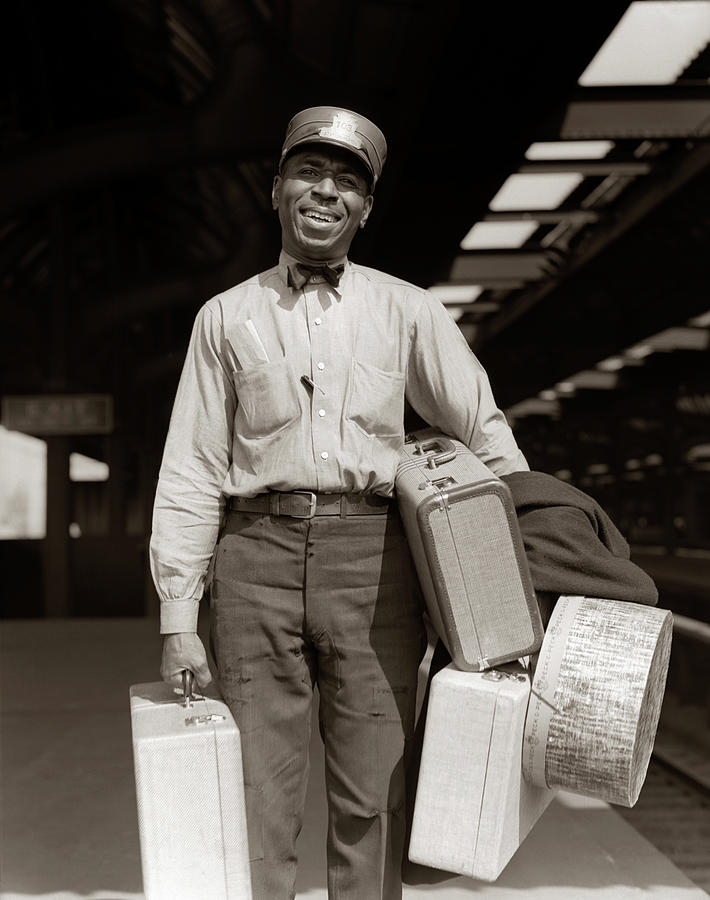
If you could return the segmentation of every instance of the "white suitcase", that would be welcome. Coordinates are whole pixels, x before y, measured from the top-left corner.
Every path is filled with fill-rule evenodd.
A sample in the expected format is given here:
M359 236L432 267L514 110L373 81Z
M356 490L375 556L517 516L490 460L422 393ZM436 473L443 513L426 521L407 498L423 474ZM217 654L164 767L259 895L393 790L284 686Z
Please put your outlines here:
M229 709L221 700L205 697L194 697L190 706L184 705L184 698L164 682L133 685L129 690L142 868L146 900L252 900L242 768L240 734Z
M464 672L449 664L432 679L408 857L413 862L488 881L496 879L552 799L555 791L530 784L522 779L522 743L530 686L528 674L519 663L510 663L484 673Z

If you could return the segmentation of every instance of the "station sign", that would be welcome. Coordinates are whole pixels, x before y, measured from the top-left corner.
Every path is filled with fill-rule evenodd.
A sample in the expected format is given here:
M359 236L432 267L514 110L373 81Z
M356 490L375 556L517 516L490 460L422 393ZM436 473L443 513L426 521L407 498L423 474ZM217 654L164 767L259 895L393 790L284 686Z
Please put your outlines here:
M63 436L83 434L107 434L112 432L114 424L113 407L113 397L109 394L48 394L44 395L7 395L2 398L0 423L8 429L39 436Z

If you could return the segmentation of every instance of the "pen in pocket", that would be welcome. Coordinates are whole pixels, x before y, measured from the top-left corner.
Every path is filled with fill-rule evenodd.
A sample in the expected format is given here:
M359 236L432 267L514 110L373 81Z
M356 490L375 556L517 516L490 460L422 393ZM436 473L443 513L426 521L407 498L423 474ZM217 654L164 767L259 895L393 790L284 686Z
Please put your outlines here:
M315 383L311 377L305 374L300 377L300 381L311 391L318 390L325 396L325 391Z

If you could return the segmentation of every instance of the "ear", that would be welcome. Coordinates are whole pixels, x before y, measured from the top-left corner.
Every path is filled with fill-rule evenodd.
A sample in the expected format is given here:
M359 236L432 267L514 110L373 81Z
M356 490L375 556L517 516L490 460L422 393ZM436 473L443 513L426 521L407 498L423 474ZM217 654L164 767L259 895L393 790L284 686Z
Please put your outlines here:
M366 197L359 227L364 228L371 211L374 201L373 197L371 194Z
M279 205L279 191L281 183L281 176L277 174L274 178L272 188L272 206L273 210L277 210Z

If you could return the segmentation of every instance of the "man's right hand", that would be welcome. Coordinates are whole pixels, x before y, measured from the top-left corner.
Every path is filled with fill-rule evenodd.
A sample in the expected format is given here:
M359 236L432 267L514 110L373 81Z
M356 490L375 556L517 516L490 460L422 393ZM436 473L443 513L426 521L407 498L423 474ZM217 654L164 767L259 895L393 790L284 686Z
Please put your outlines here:
M160 671L162 679L166 682L182 688L182 672L187 669L193 673L199 686L204 689L211 683L212 678L204 645L196 633L173 633L164 636L161 667Z

